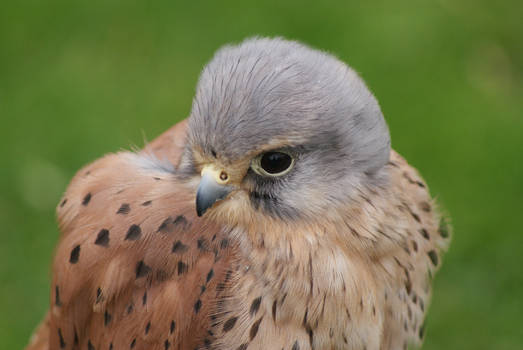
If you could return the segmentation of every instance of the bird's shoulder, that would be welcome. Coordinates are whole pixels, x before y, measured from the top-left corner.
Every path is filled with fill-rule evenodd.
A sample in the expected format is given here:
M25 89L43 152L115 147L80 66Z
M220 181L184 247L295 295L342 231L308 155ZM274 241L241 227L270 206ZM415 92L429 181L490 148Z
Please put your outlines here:
M424 319L431 297L431 280L440 266L442 258L448 246L450 238L448 219L441 211L436 201L431 197L428 186L417 170L396 152L392 151L387 167L390 178L389 196L385 196L387 203L383 205L382 228L379 232L388 240L393 239L395 248L386 251L380 258L380 262L386 272L387 280L385 304L388 311L385 315L384 343L391 348L401 347L410 344L420 345L424 335Z
M220 292L226 289L228 274L234 258L233 250L222 228L196 217L194 207L194 192L177 178L171 164L159 161L156 157L128 152L108 155L83 168L73 179L57 209L62 235L58 244L54 261L51 302L50 343L55 349L64 344L79 344L81 348L96 349L115 347L148 348L191 347L201 341Z

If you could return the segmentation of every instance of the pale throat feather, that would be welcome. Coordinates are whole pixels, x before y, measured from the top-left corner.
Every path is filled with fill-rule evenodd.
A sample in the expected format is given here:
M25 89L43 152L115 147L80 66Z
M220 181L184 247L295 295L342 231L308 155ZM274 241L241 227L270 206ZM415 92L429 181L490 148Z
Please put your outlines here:
M366 343L370 348L374 348L364 333L368 331L377 334L381 334L383 315L381 311L384 296L383 292L388 281L376 278L377 273L372 266L371 242L375 239L373 234L363 231L362 227L370 220L369 215L383 215L379 209L362 200L343 210L344 214L313 223L302 221L290 222L268 217L258 212L243 209L239 212L230 207L220 207L214 214L217 219L224 214L229 221L238 215L242 220L234 221L238 226L231 230L230 236L239 243L239 249L242 256L242 269L248 277L240 276L237 285L236 297L254 298L259 294L272 301L272 305L266 305L268 314L272 314L275 327L294 324L298 328L314 330L316 342L322 339L332 339L329 334L336 333L335 340L350 336L355 345ZM346 326L349 319L360 324L359 330L347 333ZM317 343L321 347L332 343ZM395 246L391 243L389 248L393 250Z

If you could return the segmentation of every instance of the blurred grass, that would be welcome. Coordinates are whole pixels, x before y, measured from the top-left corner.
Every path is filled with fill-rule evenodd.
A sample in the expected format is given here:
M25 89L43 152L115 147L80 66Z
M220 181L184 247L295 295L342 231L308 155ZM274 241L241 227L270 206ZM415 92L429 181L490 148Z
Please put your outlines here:
M254 35L282 35L333 52L358 70L378 98L390 125L394 147L422 172L438 199L452 216L455 234L453 243L435 283L435 296L427 321L428 331L424 349L522 349L523 339L523 238L522 225L523 203L523 40L522 1L515 0L499 2L471 0L344 2L267 1L263 2L228 1L216 2L185 1L49 1L1 2L0 7L0 117L2 126L0 180L0 349L21 349L48 306L49 267L58 233L54 219L54 207L70 178L80 166L110 151L142 143L144 134L149 140L188 114L198 73L219 46Z

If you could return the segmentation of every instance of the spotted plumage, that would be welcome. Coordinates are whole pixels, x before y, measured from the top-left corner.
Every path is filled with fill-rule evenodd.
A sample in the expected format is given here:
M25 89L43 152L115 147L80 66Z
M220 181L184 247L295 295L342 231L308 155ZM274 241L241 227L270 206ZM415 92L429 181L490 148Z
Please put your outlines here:
M449 230L420 175L391 149L388 130L377 102L354 71L330 55L282 39L252 39L220 50L202 73L190 116L138 152L122 152L105 156L76 173L57 209L61 235L54 260L50 309L27 349L260 349L357 349L378 350L401 349L420 344L425 333L424 318L430 298L431 280L439 266L449 239Z

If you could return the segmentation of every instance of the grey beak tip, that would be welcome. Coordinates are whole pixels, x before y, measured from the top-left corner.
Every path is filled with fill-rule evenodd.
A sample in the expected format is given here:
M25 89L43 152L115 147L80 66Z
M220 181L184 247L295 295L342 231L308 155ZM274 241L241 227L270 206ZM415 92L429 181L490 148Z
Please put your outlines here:
M197 216L200 217L206 212L209 207L211 207L214 202L214 201L211 202L207 196L202 195L202 191L200 188L197 193L196 202L196 208Z
M231 187L217 184L213 179L207 176L204 176L201 181L197 191L196 200L196 211L199 218L216 202L225 198L231 191Z

